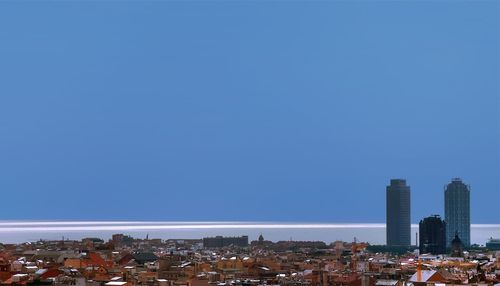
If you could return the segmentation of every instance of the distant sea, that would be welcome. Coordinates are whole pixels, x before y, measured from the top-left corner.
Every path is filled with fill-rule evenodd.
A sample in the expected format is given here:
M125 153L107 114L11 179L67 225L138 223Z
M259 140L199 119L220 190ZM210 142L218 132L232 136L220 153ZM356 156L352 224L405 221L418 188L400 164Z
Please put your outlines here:
M169 238L180 239L200 238L219 235L230 236L248 235L250 240L256 240L261 233L266 240L276 241L283 240L314 240L329 243L337 240L352 241L355 236L358 241L368 242L372 244L385 244L385 224L371 223L298 223L264 222L173 222L151 221L0 221L0 243L10 243L33 242L41 239L48 240L59 240L63 239L77 240L87 237L96 237L108 240L112 234L119 233L127 234L137 238L158 238L165 239ZM473 224L471 228L471 241L483 246L490 237L500 238L500 224ZM415 234L418 230L418 225L414 224L412 228L412 242L415 243Z

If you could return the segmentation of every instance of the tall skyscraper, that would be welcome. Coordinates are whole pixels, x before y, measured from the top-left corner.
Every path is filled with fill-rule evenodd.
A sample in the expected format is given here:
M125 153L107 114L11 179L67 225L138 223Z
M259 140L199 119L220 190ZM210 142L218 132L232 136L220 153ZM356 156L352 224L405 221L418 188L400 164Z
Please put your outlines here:
M400 179L391 179L390 184L386 189L386 224L387 246L411 246L411 223L410 216L411 212L410 201L410 187L406 185L406 180Z
M461 178L454 178L451 183L448 184L445 189L445 210L446 236L447 246L451 246L451 243L457 233L465 248L466 247L470 246L470 187L462 182Z
M439 215L434 215L423 219L419 222L419 245L420 253L442 254L446 253L446 226L445 222L441 219Z

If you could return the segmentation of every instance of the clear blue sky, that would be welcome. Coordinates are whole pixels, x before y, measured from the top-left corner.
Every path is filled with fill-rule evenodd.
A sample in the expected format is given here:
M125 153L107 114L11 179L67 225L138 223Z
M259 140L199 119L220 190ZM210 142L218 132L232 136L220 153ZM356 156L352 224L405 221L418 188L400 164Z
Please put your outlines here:
M434 213L443 214L443 186L454 177L462 177L472 188L472 223L499 223L500 177L499 1L250 1L0 1L0 165L1 219L118 219L314 221L321 222L385 222L385 188L391 178L406 178L412 189L412 222Z

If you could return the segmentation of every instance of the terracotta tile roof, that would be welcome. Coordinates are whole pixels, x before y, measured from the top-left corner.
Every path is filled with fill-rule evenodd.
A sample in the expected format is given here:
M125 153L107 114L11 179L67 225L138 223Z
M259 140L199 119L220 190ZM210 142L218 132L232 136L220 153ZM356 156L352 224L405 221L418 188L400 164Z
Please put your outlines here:
M111 261L107 261L102 258L99 254L94 252L91 252L87 254L87 264L95 266L101 266L106 268L107 267L111 267L113 263Z

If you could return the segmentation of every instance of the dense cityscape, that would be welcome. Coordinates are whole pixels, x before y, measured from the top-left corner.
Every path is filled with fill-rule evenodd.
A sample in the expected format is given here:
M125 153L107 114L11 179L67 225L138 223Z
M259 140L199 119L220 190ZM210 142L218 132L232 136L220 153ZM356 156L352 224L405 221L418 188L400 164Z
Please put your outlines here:
M491 238L485 245L470 245L470 187L455 177L444 189L444 221L438 214L420 219L419 232L415 233L419 245L411 245L410 188L404 179L392 179L386 189L387 211L387 245L372 245L357 240L328 242L320 241L267 241L261 233L257 240L250 241L248 236L230 237L219 236L196 239L175 239L137 238L124 234L115 234L108 241L92 237L77 240L61 239L0 245L0 285L135 286L139 285L156 286L234 286L272 285L349 286L500 285L500 240Z
M0 189L2 202L0 218L0 286L500 286L500 0L88 0L0 0Z

